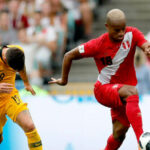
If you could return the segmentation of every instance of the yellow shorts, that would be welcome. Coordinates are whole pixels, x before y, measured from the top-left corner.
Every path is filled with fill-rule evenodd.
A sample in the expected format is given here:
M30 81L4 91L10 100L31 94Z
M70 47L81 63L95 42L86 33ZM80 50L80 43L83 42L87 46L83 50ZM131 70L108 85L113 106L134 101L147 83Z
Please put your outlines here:
M3 127L5 124L7 120L6 115L8 116L15 122L17 117L19 113L25 110L28 110L27 105L27 103L23 103L17 90L15 90L15 91L11 93L10 97L7 101L7 103L0 108L0 134L2 133Z

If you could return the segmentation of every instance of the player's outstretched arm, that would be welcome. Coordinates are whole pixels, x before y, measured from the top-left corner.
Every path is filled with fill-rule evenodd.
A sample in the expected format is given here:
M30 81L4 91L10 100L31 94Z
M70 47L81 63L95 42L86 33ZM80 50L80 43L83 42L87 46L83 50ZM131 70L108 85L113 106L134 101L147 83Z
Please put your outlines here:
M11 92L13 89L13 85L8 83L0 83L0 93L11 93Z
M36 93L30 84L29 81L26 71L26 70L25 66L24 69L21 71L19 73L24 83L25 89L30 92L31 92L32 95L36 95Z
M55 84L53 83L64 86L65 85L68 83L68 77L70 70L72 62L72 60L74 60L81 59L82 57L80 53L79 54L79 50L78 47L66 53L64 56L62 67L62 69L61 78L57 79L53 78L50 79L52 80L47 83L51 84Z

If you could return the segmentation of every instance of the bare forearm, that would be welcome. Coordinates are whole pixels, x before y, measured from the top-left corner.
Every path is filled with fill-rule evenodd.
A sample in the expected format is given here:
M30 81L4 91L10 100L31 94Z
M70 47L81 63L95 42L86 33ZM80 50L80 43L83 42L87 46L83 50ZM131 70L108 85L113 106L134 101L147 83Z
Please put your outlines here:
M23 68L25 69L19 72L19 73L24 83L25 84L29 84L29 80L26 72L26 68Z
M62 68L62 75L61 73L62 81L65 82L67 85L68 79L68 78L70 70L72 63L73 60L77 60L82 58L79 52L78 53L78 48L76 48L72 50L65 54L63 61Z
M31 93L32 95L36 95L36 93L30 84L28 78L26 71L26 69L24 66L24 70L20 71L19 73L24 83L25 89Z
M68 77L72 63L72 58L67 54L65 54L62 66L62 75L61 73L62 80L65 86L66 83L67 85L68 79Z
M61 78L57 79L53 78L50 79L52 80L47 83L52 84L54 84L55 83L59 85L66 85L68 81L68 78L72 63L72 59L73 60L81 59L82 57L80 53L79 52L78 48L76 48L66 53L64 57L62 67L62 71Z

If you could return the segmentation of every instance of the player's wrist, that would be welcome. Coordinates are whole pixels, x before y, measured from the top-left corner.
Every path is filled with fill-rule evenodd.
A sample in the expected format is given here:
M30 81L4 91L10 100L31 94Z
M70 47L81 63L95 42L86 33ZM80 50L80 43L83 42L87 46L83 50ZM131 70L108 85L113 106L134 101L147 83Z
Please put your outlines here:
M63 79L62 77L61 84L61 85L65 85L69 82L68 81L67 79Z
M24 82L25 87L26 86L30 86L30 83L28 82Z

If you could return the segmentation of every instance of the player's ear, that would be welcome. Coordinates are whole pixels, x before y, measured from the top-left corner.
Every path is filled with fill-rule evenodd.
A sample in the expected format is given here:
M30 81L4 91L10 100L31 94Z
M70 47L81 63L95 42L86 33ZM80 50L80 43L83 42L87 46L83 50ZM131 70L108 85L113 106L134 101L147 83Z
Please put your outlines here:
M1 56L3 57L3 60L6 64L7 62L7 60L5 55Z
M6 57L7 56L3 56L3 60L6 62L7 62Z
M105 23L105 26L108 31L108 25L109 24Z
M7 49L4 49L2 55L2 59L3 59L6 64L7 62L6 55Z

